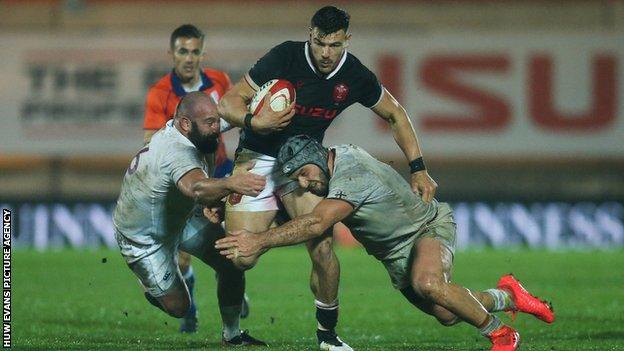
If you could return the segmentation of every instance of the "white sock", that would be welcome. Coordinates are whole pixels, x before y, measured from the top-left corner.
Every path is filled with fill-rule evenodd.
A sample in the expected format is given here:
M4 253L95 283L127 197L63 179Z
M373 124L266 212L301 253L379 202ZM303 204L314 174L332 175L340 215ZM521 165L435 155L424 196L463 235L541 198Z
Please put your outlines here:
M503 326L502 322L494 315L489 315L492 317L489 323L486 324L486 325L479 329L479 332L484 336L489 336L493 331L497 330Z
M491 295L494 301L494 309L490 312L496 312L503 311L509 308L513 308L513 303L509 294L509 293L501 289L488 289L483 292Z
M226 340L230 340L235 337L240 335L240 319L241 305L237 305L235 306L219 306L221 314L223 325L223 335Z

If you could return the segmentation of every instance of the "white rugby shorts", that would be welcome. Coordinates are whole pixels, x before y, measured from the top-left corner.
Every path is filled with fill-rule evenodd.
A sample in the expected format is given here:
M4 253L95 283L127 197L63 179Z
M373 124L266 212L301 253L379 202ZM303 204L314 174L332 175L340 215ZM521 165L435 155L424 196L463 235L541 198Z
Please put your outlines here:
M299 186L297 182L283 175L277 166L277 162L276 158L259 153L246 149L242 149L236 156L233 174L236 174L248 162L255 161L255 165L249 172L267 177L266 178L266 185L263 191L259 195L255 197L237 194L229 194L226 205L226 211L239 211L256 212L274 210L279 210L278 198L283 196L297 189Z
M196 209L187 221L181 234L159 241L151 240L152 244L146 244L145 236L141 236L142 243L132 240L116 230L115 237L120 248L121 254L130 268L137 277L146 291L155 297L160 297L165 295L171 290L183 282L178 266L178 248L196 257L202 258L214 244L216 239L224 236L222 227L211 223L203 216L202 212Z

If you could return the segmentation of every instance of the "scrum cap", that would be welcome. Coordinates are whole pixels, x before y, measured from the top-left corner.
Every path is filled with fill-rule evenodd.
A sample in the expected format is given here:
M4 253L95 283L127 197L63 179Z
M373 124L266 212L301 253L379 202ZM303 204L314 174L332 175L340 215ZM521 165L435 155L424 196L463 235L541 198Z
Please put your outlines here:
M299 168L307 164L312 164L317 165L329 178L329 172L327 163L328 159L328 150L321 145L318 141L306 135L296 135L288 139L281 147L278 154L277 160L281 168L282 173L289 176Z

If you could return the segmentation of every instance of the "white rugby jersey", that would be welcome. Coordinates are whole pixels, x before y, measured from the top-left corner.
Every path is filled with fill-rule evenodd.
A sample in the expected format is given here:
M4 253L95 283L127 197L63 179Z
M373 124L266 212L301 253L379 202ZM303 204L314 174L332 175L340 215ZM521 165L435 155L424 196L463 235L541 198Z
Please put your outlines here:
M413 193L409 184L390 166L374 158L361 148L353 145L341 145L332 147L335 152L335 157L333 174L329 181L327 198L344 200L352 204L354 208L353 213L342 221L352 232L355 238L364 246L368 253L380 260L389 259L408 245L412 245L418 231L436 215L438 203L435 199L430 203L425 203L420 196Z
M151 245L175 238L178 233L168 231L166 223L167 215L171 217L171 199L175 201L175 207L185 209L186 213L193 205L193 200L181 194L176 185L179 179L189 171L197 168L202 170L206 175L210 174L208 167L201 154L190 140L180 133L173 125L173 120L170 120L163 129L154 134L149 143L136 154L126 172L121 190L113 216L113 222L117 232L136 244L143 245ZM176 214L176 220L185 221L185 214Z

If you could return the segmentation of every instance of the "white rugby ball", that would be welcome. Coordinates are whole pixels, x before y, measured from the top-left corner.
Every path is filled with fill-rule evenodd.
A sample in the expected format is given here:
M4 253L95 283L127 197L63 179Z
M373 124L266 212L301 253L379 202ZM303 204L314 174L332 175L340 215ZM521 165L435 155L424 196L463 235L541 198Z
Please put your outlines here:
M261 109L264 103L264 99L267 93L270 94L270 106L273 111L283 111L294 100L296 95L294 87L289 81L281 79L274 79L263 84L253 97L249 105L249 112L256 116Z

